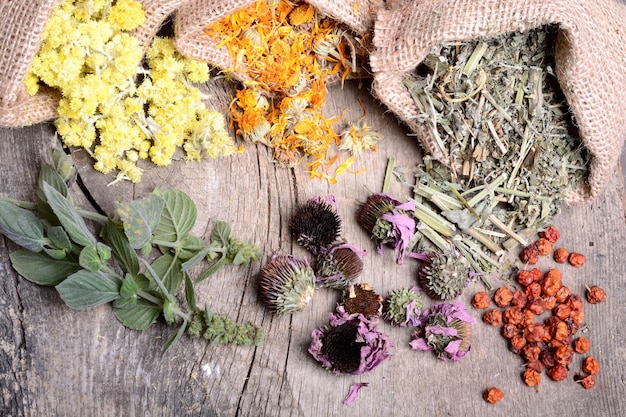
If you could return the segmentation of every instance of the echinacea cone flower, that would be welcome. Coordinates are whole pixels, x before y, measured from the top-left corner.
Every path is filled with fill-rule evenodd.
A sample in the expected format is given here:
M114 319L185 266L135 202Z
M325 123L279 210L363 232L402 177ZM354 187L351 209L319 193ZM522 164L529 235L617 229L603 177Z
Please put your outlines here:
M414 218L411 213L415 211L415 204L411 201L403 203L384 193L377 193L369 196L365 203L363 203L359 209L357 216L358 223L366 230L377 243L377 248L379 253L383 253L383 249L384 245L389 245L397 252L397 263L402 264L409 244L413 238L415 233L416 223Z
M341 220L334 205L334 196L329 196L323 199L319 197L308 200L305 204L299 207L291 219L289 224L291 229L292 235L296 240L298 244L304 247L314 254L317 254L321 251L328 248L337 241L340 235L342 225Z
M382 313L382 304L383 300L382 296L375 292L369 284L365 283L359 284L350 284L343 292L340 304L348 314L361 314L370 319L372 318L379 317Z
M458 361L471 350L471 325L476 320L467 313L464 305L459 302L451 303L443 302L423 311L417 324L418 329L413 334L413 340L409 343L414 350L430 350L435 352L439 358L445 361Z
M429 253L424 259L424 265L418 273L418 282L423 291L432 298L442 300L453 300L457 298L468 284L470 279L471 270L468 262L461 253L452 248L450 251L443 252L439 251Z
M269 262L262 267L259 277L259 286L261 302L271 311L281 314L289 314L300 311L309 303L312 298L315 286L315 275L313 270L306 259L301 260L291 255L275 255Z
M326 368L336 374L347 374L358 375L373 370L385 360L390 357L393 344L390 338L385 334L377 330L377 320L371 321L361 314L348 314L340 305L335 313L329 313L329 325L317 329L312 332L312 341L308 350L311 355Z
M415 326L418 322L423 304L421 295L416 286L411 288L402 288L391 291L384 301L383 314L383 318L389 323L396 326L406 326L408 325Z
M343 289L358 278L361 274L363 269L363 262L361 258L367 253L349 244L342 243L333 245L328 251L322 251L318 254L315 266L317 277L317 284L322 287L326 287L336 289Z

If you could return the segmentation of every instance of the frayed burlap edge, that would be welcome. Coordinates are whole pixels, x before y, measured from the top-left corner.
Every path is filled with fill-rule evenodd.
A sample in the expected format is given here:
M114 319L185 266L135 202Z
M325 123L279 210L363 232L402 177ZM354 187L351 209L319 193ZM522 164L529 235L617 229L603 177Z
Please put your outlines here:
M416 122L417 110L408 92L403 86L403 81L425 57L431 48L445 41L462 41L551 24L559 25L559 34L557 42L555 73L577 123L583 144L591 155L590 175L586 183L581 184L567 196L570 203L587 202L597 197L605 186L617 162L626 134L626 125L621 121L626 111L626 29L626 6L610 0L577 1L567 0L489 0L478 2L468 2L464 0L444 0L409 3L402 3L401 7L379 12L374 29L374 50L369 59L374 76L373 93L415 133L427 152L445 163L445 156L437 148L429 129Z

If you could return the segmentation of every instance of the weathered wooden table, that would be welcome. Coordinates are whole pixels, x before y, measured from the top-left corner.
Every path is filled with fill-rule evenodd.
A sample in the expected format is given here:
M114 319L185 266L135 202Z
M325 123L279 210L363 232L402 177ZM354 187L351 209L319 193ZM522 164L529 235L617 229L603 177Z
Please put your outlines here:
M162 323L142 332L126 329L116 320L109 305L76 312L66 307L54 289L35 286L15 273L7 257L17 246L0 237L0 416L126 416L426 416L618 416L626 414L626 326L620 321L626 317L626 263L624 256L626 237L623 178L618 169L599 199L589 204L565 208L555 221L562 234L561 245L587 254L588 263L581 268L563 267L564 281L573 291L584 295L585 285L599 284L609 294L605 304L585 305L585 334L592 342L590 354L598 358L602 367L595 388L586 391L571 379L575 371L580 370L582 355L577 355L568 379L557 384L544 375L538 391L522 383L523 360L509 351L498 330L480 322L481 312L468 307L475 319L473 351L458 363L442 362L430 353L410 350L410 330L381 325L395 343L394 356L372 372L359 376L336 376L323 370L307 351L312 330L325 324L339 297L335 291L319 289L310 305L300 314L279 317L266 312L257 298L256 283L261 261L244 268L227 267L199 286L199 301L208 301L213 311L244 321L249 320L263 327L267 338L257 347L214 345L185 337L161 360L161 347L173 330ZM355 162L354 171L365 168L367 172L342 174L335 185L309 178L302 167L286 169L275 166L266 147L246 144L243 155L200 162L186 162L181 159L166 168L146 168L142 183L105 186L113 178L94 172L84 151L73 153L83 187L73 186L75 197L85 208L92 202L111 214L114 201L138 198L158 187L175 187L188 193L200 209L195 234L204 236L216 219L232 223L234 236L251 240L263 250L265 262L275 252L306 255L291 239L287 221L296 206L311 197L335 194L344 223L344 236L353 244L368 250L362 279L383 295L396 288L415 284L418 261L397 265L390 250L381 256L355 219L356 206L372 192L381 190L387 158L394 157L397 166L414 167L422 152L416 140L370 96L368 89L351 82L343 89L332 86L326 111L336 115L348 108L345 120L355 121L362 116L359 99L367 109L367 123L386 136L375 153L362 153ZM32 201L39 165L56 141L51 123L24 128L0 130L1 177L0 196ZM500 386L506 398L493 406L481 399L484 388ZM368 382L353 405L341 405L351 383ZM460 299L468 305L473 293L484 288L480 282L471 283ZM409 189L394 181L390 192L401 198L409 195ZM216 93L212 106L222 110L227 104L227 97ZM554 264L544 260L543 268ZM495 277L495 286L504 283Z

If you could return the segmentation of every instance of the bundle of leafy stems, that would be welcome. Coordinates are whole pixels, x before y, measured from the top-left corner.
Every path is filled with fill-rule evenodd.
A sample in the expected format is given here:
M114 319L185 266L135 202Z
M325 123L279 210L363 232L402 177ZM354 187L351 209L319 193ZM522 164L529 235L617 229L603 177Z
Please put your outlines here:
M201 336L213 342L230 342L243 345L259 344L262 339L262 329L250 322L242 323L214 314L206 307L200 308L196 303L194 284L204 280L227 264L240 265L259 260L261 252L254 244L241 242L231 236L231 227L226 223L217 221L208 242L190 234L197 218L197 210L192 200L183 192L175 190L157 190L141 200L117 204L115 219L76 207L70 194L69 186L76 176L71 159L61 151L53 150L51 164L43 163L39 175L35 203L0 198L0 233L22 247L10 254L11 264L21 276L38 285L54 286L65 303L71 308L81 310L112 302L115 317L125 326L137 330L146 330L162 316L168 324L180 326L163 346L163 355L185 332L192 337ZM209 264L193 281L189 272L204 263ZM185 311L176 296L184 283ZM91 231L100 228L98 235Z

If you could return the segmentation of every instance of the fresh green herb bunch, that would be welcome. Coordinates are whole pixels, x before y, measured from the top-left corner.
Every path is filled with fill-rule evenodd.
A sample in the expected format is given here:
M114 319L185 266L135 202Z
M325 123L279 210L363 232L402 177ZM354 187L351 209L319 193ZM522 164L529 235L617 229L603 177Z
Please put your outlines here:
M469 262L457 251L453 249L447 252L435 251L430 253L418 275L418 282L426 294L433 298L441 300L454 300L460 295L469 282L470 276Z
M144 199L117 205L117 220L78 208L73 203L66 180L74 178L71 159L59 151L53 151L53 165L43 163L38 180L37 203L31 203L0 199L0 232L23 248L10 254L12 265L23 278L40 285L54 286L66 304L73 309L85 309L112 302L115 316L124 326L138 330L146 330L161 316L170 324L178 324L180 330L165 343L164 352L183 335L191 320L203 311L196 306L194 285L189 271L207 261L209 265L196 278L196 282L202 281L225 265L248 263L259 259L260 251L253 244L240 242L231 236L230 226L223 222L216 222L208 243L190 234L196 220L196 208L192 200L181 191L171 190L155 191ZM260 328L253 337L210 337L215 341L260 341ZM179 305L176 295L183 286L188 313ZM232 323L227 319L204 315L214 322ZM91 231L101 225L99 236ZM89 227L86 220L93 221L96 225ZM149 262L139 255L138 250L145 258L155 259Z
M290 314L300 311L309 303L312 298L315 287L315 275L313 270L306 259L299 259L291 255L274 255L272 259L263 266L259 275L259 285L261 302L271 311L281 314Z
M383 316L386 321L393 325L400 326L405 326L409 324L415 326L417 320L420 316L423 303L421 295L418 291L417 287L411 288L402 288L391 291L385 299L383 307Z

